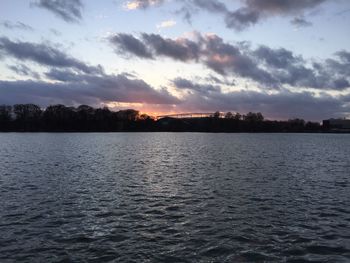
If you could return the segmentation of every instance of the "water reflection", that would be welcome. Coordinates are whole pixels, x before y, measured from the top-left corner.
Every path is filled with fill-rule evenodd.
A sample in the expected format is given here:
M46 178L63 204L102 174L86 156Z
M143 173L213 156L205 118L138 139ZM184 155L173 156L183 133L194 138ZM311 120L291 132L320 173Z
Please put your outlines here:
M160 133L136 134L0 134L0 197L2 201L0 213L0 261L56 261L141 262L172 262L215 261L219 262L272 261L304 261L345 262L350 260L349 204L350 144L349 135L219 134L176 134Z

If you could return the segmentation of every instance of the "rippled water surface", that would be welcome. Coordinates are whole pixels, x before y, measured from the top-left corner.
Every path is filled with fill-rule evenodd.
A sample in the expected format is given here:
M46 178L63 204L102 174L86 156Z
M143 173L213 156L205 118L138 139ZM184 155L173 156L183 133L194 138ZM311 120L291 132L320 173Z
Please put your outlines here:
M350 262L350 135L309 134L207 134L139 133L112 134L0 134L0 262L252 262Z

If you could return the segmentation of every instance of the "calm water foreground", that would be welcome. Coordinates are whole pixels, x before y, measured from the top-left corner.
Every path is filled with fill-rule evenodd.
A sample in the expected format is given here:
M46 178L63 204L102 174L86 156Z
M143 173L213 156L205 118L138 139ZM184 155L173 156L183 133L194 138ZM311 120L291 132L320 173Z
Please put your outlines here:
M0 134L0 262L255 262L350 262L350 135L312 134L194 134L153 133L105 134L44 134Z

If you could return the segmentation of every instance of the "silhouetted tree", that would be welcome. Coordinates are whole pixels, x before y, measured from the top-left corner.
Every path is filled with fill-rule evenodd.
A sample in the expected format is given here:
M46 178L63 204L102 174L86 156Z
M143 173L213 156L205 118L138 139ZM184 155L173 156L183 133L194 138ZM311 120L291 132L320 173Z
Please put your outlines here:
M245 121L252 122L262 122L264 119L263 115L259 112L257 113L249 112L248 114L243 116L243 118Z
M122 120L135 121L138 119L139 115L139 111L137 111L132 109L128 109L126 110L122 110L117 112L117 114L118 118Z
M230 112L225 113L225 118L220 118L221 115L219 111L211 115L214 118L197 118L183 119L165 118L155 121L152 117L132 109L125 110L121 110L117 112L111 111L106 107L96 109L87 105L81 105L77 108L65 106L60 104L48 106L43 112L38 105L30 104L17 104L12 107L4 105L0 106L0 131L78 131L80 132L89 131L174 131L179 132L184 131L207 132L312 132L331 131L328 126L320 126L320 124L315 122L306 122L301 119L294 119L286 121L274 121L264 120L263 114L250 112L243 116L238 113L233 114Z
M214 118L220 118L220 112L218 111L216 111L213 115Z
M227 112L225 115L225 118L228 119L232 119L233 118L233 114L231 112Z
M241 114L237 112L234 116L234 119L237 120L241 120L242 119L242 115Z
M139 116L139 120L143 121L145 120L154 119L152 117L146 114L142 114Z
M13 112L15 116L15 125L18 129L28 131L33 131L38 129L41 118L42 111L39 106L32 104L17 104L13 106Z
M293 119L289 119L288 122L288 123L293 124L300 126L304 126L305 125L305 121L302 119L297 118Z
M107 106L102 108L96 109L94 112L94 117L95 123L94 125L96 130L103 131L113 130L113 119L114 117L112 113Z
M11 116L12 106L4 105L0 105L0 123L9 122L11 120Z
M256 112L257 121L261 122L264 121L264 115L263 117L262 113L258 112L257 114Z
M320 123L314 122L307 122L305 125L305 130L308 131L312 132L313 131L319 131L320 129Z
M303 131L305 127L305 121L302 119L294 118L296 119L289 119L288 122L288 127L286 129L291 131L300 132L298 131Z
M41 116L42 111L41 110L39 106L32 104L15 104L13 110L16 117L16 120L23 121L34 120L38 120Z
M52 105L46 108L46 109L43 114L43 119L45 123L45 126L47 130L75 130L79 125L77 117L76 109L72 107L67 107L63 105L59 104L57 105Z
M76 110L78 114L78 117L81 122L86 122L92 120L95 112L95 109L93 107L86 105L80 105Z
M111 116L111 112L108 107L106 107L102 108L96 109L94 113L95 117L96 120L99 121L99 122L108 120Z

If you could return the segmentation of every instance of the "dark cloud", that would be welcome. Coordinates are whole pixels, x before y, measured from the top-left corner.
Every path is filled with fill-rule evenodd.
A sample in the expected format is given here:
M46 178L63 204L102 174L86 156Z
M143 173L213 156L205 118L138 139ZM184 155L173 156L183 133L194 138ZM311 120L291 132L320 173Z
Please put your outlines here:
M83 62L72 57L71 57L58 49L51 46L47 44L38 44L29 42L13 41L5 37L0 37L0 54L8 56L13 57L21 61L26 60L35 62L41 65L48 66L63 68L72 68L76 70L81 71L85 73L101 73L101 67L89 66Z
M182 61L197 61L199 60L213 70L222 75L231 74L236 74L242 77L247 77L259 82L268 83L272 83L273 81L270 75L265 71L257 67L253 60L248 56L240 52L239 47L224 43L223 40L215 35L203 36L197 34L198 41L191 40L184 38L179 38L175 40L164 38L162 36L154 34L147 34L143 33L138 43L145 49L147 54L153 54L148 57L163 56ZM116 45L118 49L122 49L125 45L125 38L129 35L122 34L123 38L116 41L116 37L110 40L112 44ZM138 51L138 46L136 50L132 49L132 46L128 46L125 51L129 52L132 54L137 55ZM132 36L127 37L131 38Z
M5 20L0 22L0 25L7 29L11 30L16 29L22 30L33 31L33 29L32 27L21 22L12 22L8 20Z
M104 101L133 102L155 104L173 104L179 101L171 95L166 90L157 91L142 80L134 78L130 78L129 74L109 75L105 74L101 76L83 74L79 74L65 70L64 71L58 70L51 70L45 75L53 80L57 80L72 85L84 85L90 90L92 97L96 97Z
M143 53L147 54L149 58L165 57L186 62L190 61L202 63L222 76L239 77L254 81L263 86L269 88L279 89L284 85L289 85L295 87L313 88L317 89L342 90L348 88L350 68L350 53L343 51L336 53L337 59L330 59L321 63L311 65L300 56L296 55L292 52L283 48L273 49L265 46L261 46L254 50L249 47L249 44L238 44L225 43L223 39L214 34L208 35L201 35L196 33L192 40L184 38L172 39L164 38L159 35L143 33L141 38L137 39L130 35L123 34L123 38L134 38L138 45L142 46ZM124 46L124 40L117 40L114 38L110 42L121 50ZM125 51L137 56L138 48L134 51L133 46L128 46Z
M227 12L225 18L226 27L236 29L237 31L241 31L252 25L256 24L260 19L261 17L260 13L254 10L251 10L247 8L242 8L232 12Z
M239 45L236 45L224 43L223 39L215 35L209 35L205 36L201 36L199 44L202 48L202 51L201 51L203 63L213 70L220 74L225 75L236 75L241 77L250 79L263 84L271 86L275 86L276 82L273 78L266 70L259 68L257 64L249 55L244 52Z
M304 19L306 18L302 17L295 17L292 21L291 19L291 24L299 28L302 27L307 27L312 26L312 23Z
M232 28L240 31L245 29L257 23L263 19L273 16L296 15L300 17L292 20L292 24L299 26L308 26L312 25L302 17L306 10L314 8L328 0L307 0L303 1L287 0L242 0L243 5L244 6L234 11L222 11L223 16L224 14L226 24L228 28ZM217 1L211 0L215 2Z
M348 80L344 78L338 78L340 79L335 79L333 82L333 87L338 90L340 90L350 87L350 84Z
M156 91L144 82L136 79L131 79L123 75L98 77L82 75L61 71L47 76L70 76L63 81L51 83L40 81L0 81L0 104L29 103L34 102L43 106L59 103L70 105L84 104L97 105L109 102L133 102L153 104L162 104L168 108L175 103L183 111L194 111L213 112L217 110L228 111L237 111L243 113L250 111L261 112L266 116L273 119L285 119L299 117L319 121L326 118L346 116L350 113L349 96L334 97L324 94L317 96L310 92L293 92L286 90L281 90L277 93L271 94L264 92L246 90L227 92L223 93L219 87L208 84L198 83L182 78L177 78L173 82L177 88L193 91L185 94L181 101L175 98L165 91Z
M153 89L150 85L130 74L124 74L114 75L104 73L104 69L100 66L90 66L75 58L70 56L56 48L52 47L47 44L35 44L27 42L15 42L8 39L3 36L0 40L0 54L23 61L27 60L46 67L49 71L45 72L45 77L51 81L44 81L38 80L40 76L31 70L27 65L21 64L8 67L20 75L34 77L37 80L16 81L0 81L0 104L5 103L9 104L31 102L45 105L54 103L75 104L95 104L110 102L147 103L148 104L175 104L180 101L164 89L160 90Z
M32 77L36 79L40 79L40 75L36 72L32 71L29 67L23 64L18 64L20 65L9 65L8 68L17 74L23 76L28 76Z
M269 13L274 14L293 14L301 12L308 9L313 8L327 1L328 0L305 0L301 1L291 0L263 0L265 1L257 0L242 0L247 7L254 10L258 10L261 12Z
M32 6L43 8L53 13L57 16L66 21L66 22L73 23L79 22L82 18L82 13L83 5L81 1L79 0L39 0L33 3L32 2Z
M210 12L220 13L224 13L228 11L226 5L219 1L205 0L193 0L193 4L196 6L206 10Z
M57 81L66 82L76 82L80 79L82 81L84 81L84 77L87 75L84 75L78 74L70 70L63 70L54 68L44 74L49 79Z
M217 84L231 86L236 86L236 84L235 80L230 80L226 78L219 78L211 74L206 77L203 79L207 82Z
M204 10L211 13L215 13L223 17L227 27L240 31L252 26L265 19L275 16L292 16L297 17L292 20L292 24L299 27L312 25L304 17L306 12L319 6L325 2L331 0L251 0L241 0L235 2L240 2L240 7L234 10L230 9L231 5L229 2L225 4L221 1L217 0L189 0L185 1L181 0L176 0L183 6L175 13L179 13L183 15L186 21L190 23L192 19L191 16L199 10ZM151 6L151 5L165 3L165 1L147 0L148 1L137 0L128 2L133 3L135 7L132 9L139 8L144 9Z
M219 92L221 91L221 87L217 85L205 84L197 84L192 82L192 81L182 78L177 78L172 81L175 87L179 89L185 89L191 91L193 91L204 94L208 94L212 92Z
M153 56L164 56L183 61L190 60L199 58L198 57L199 48L196 42L183 38L177 39L178 40L167 39L155 34L148 34L144 33L142 36L142 40L138 39L133 36L129 34L117 34L113 36L109 39L110 43L116 48L117 53L121 54L125 54L125 51L142 58L153 58Z
M128 34L121 34L123 33L115 35L114 36L110 38L110 42L114 45L118 46L117 47L116 51L120 54L125 54L125 51L142 58L152 58L152 54L148 51L146 45L138 39Z
M145 33L141 35L146 46L150 47L155 54L155 55L159 55L169 57L174 59L183 61L190 60L194 60L198 59L199 48L196 42L194 42L185 38L181 38L174 40L168 38L164 38L159 35L155 34L147 34Z
M186 2L182 2L183 5L178 9L174 12L177 16L178 15L182 16L183 20L187 22L188 24L192 25L192 16L196 13L198 12L198 8L196 8L188 1Z
M293 52L290 51L283 48L276 49L272 49L266 46L261 46L255 50L254 53L255 56L270 66L278 68L285 68L292 64L300 62L298 63L304 63L304 60L300 57L295 57L293 53Z
M321 63L314 63L311 67L307 67L308 61L306 61L300 56L296 56L290 51L283 48L273 49L262 45L261 47L254 51L254 55L268 67L276 79L282 84L287 84L296 87L307 87L319 89L344 90L350 86L347 80L348 76L342 71L347 68L342 64L340 67L339 61L331 60ZM336 63L339 67L335 66Z
M336 52L336 56L338 56L341 60L342 62L348 64L349 66L350 62L350 52L344 51L346 50L344 50Z
M47 73L46 76L57 82L31 81L32 80L23 81L0 81L0 104L30 103L36 103L45 106L51 104L61 103L68 105L85 104L98 105L102 103L115 102L158 104L175 104L180 101L164 90L158 91L154 89L142 80L136 79L131 79L122 74L118 75L108 75L98 76L79 74L64 70L54 70Z
M326 62L326 70L332 74L332 75L337 76L340 78L344 78L348 79L350 75L350 52L344 51L340 51L335 54L338 59L327 59Z
M210 94L202 92L188 93L180 107L185 111L194 111L213 112L217 110L226 111L234 111L244 113L251 111L257 112L261 112L269 118L276 119L286 119L300 117L309 120L319 121L325 118L347 116L350 112L350 105L346 103L350 99L345 96L335 97L325 94L318 96L310 92L292 92L284 89L274 94L263 92L248 90L234 91L224 93L218 89L212 91ZM205 84L197 84L185 79L181 79L180 84L190 87L205 86Z

